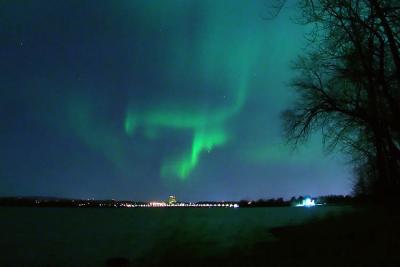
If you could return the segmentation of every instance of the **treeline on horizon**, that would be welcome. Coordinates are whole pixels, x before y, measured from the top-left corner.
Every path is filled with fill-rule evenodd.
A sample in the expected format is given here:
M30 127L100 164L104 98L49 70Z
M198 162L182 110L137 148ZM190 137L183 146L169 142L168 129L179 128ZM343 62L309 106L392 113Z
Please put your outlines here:
M295 206L302 203L309 196L299 196L297 197L293 197L288 200L281 198L262 199L254 200L240 200L238 204L241 207L282 207ZM361 196L357 195L358 196L342 195L328 195L324 196L320 196L315 198L310 198L314 200L316 204L327 205L363 205L371 203L372 201L371 199L365 196Z
M135 205L149 204L143 201L139 201L103 200L93 200L73 199L43 198L21 197L2 197L0 200L0 206L7 207L72 207L95 208L127 208L126 204ZM301 196L297 197L293 197L288 200L281 198L262 199L254 200L226 201L201 201L195 203L197 204L239 204L239 207L247 208L256 207L285 207L294 206L302 202L308 196ZM369 198L362 196L338 195L329 195L325 196L320 196L316 198L312 198L317 204L330 205L352 205L367 204L371 202Z
M7 207L80 207L80 205L85 205L81 207L122 207L126 204L134 204L138 205L142 204L146 204L145 202L127 201L108 200L80 199L69 199L57 198L35 197L2 197L0 200L0 206Z

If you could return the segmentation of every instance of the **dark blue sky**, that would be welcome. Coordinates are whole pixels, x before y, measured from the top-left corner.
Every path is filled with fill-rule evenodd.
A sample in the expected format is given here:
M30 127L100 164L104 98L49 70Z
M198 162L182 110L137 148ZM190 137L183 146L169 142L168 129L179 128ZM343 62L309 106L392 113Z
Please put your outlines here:
M0 196L39 195L84 198L149 199L164 199L170 194L176 194L180 200L235 200L246 198L288 197L303 194L313 195L350 193L351 173L344 158L340 154L324 155L319 137L315 136L304 146L295 151L283 141L279 114L293 102L294 95L288 84L295 74L289 66L306 45L304 37L306 29L290 20L296 15L296 9L289 4L275 20L264 20L266 9L265 1L142 0L132 1L5 1L0 4L0 117Z

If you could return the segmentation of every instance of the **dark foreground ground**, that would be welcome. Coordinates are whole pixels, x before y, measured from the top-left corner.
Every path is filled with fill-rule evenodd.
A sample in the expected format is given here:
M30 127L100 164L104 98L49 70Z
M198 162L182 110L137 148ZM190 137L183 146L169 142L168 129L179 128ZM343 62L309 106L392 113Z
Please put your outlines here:
M400 266L400 214L396 209L390 208L373 207L366 210L335 216L313 221L303 225L278 228L274 228L270 231L275 237L274 241L257 242L252 248L231 248L227 254L205 258L200 258L196 255L196 251L192 251L190 246L181 246L172 242L164 249L164 253L160 257L154 258L150 255L134 262L130 262L122 258L109 259L104 266L292 266L319 266ZM260 235L267 234L260 231Z

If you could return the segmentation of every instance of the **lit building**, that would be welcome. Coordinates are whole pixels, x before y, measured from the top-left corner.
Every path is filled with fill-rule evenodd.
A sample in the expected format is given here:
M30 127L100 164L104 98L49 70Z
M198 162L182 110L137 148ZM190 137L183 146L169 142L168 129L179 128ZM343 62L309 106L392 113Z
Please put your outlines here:
M167 202L169 205L173 205L177 203L176 197L172 195L170 196L169 197Z

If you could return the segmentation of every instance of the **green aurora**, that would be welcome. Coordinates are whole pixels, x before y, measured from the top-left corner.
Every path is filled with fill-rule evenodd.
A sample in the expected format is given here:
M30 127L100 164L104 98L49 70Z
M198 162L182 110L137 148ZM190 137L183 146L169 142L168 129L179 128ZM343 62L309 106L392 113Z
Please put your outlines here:
M294 98L288 84L295 75L290 63L304 50L306 29L291 20L296 14L290 3L274 20L264 20L267 10L266 1L165 0L77 1L46 1L44 5L33 1L10 1L0 12L7 26L4 30L5 47L2 53L3 60L2 83L7 90L0 90L0 103L8 126L1 132L0 175L9 178L0 180L0 193L11 194L15 191L29 195L97 196L107 198L114 196L139 199L159 199L169 192L187 199L237 199L249 197L342 192L348 190L348 170L342 166L343 158L339 155L325 157L318 135L305 146L295 150L283 141L279 114L290 105ZM14 162L24 162L24 169ZM21 184L32 185L25 188Z
M156 35L164 41L158 48L155 66L159 71L160 84L153 88L148 85L141 89L154 93L144 104L141 99L128 98L122 123L126 135L132 139L136 139L135 133L143 135L151 141L161 137L163 129L170 129L178 133L189 131L192 140L190 144L179 152L165 154L159 169L160 176L166 178L176 177L183 181L189 177L192 172L213 149L225 146L237 141L234 128L230 126L238 119L250 95L263 95L263 91L257 91L256 74L274 72L271 60L281 61L274 55L265 55L265 49L271 45L271 37L265 32L269 22L262 19L262 13L256 12L254 3L243 6L242 1L234 1L229 4L211 1L177 2L173 5L160 1L156 1L156 9L150 7L146 2L128 4L127 8L133 8L139 13L146 9L149 16L141 18L143 24L149 30L157 31ZM73 131L91 148L101 152L115 167L124 173L129 173L128 148L124 146L119 130L111 129L101 120L96 117L93 101L75 94L67 105L68 117ZM292 149L274 137L260 147L259 143L254 147L250 144L242 143L239 156L246 162L285 161L292 153ZM190 29L181 22L195 13L197 21ZM310 162L318 157L320 146L314 146L315 152L311 153ZM286 49L299 50L298 45L285 42ZM251 20L243 19L250 14L255 15ZM138 57L139 63L143 64L146 58Z
M206 2L202 8L206 8L210 12L204 12L196 25L196 35L189 39L183 38L187 29L181 28L175 29L172 37L179 41L173 42L170 47L165 47L163 52L168 59L160 68L167 69L167 82L165 90L169 90L185 75L189 80L201 81L193 86L199 87L190 89L195 91L210 90L210 88L200 88L206 84L218 93L223 102L210 107L206 101L200 102L195 99L182 99L178 94L173 103L165 104L162 100L153 106L142 108L137 108L134 103L130 104L125 119L125 130L127 134L132 135L136 126L141 125L147 129L168 128L179 130L191 130L193 137L191 147L180 155L165 159L160 171L162 176L176 176L182 179L187 178L199 162L201 154L206 151L210 152L214 147L222 146L228 142L230 134L226 127L229 120L240 112L246 100L246 96L249 91L249 83L258 60L263 54L263 46L267 40L263 32L244 31L237 24L237 18L241 16L241 9L234 9L240 12L230 12L229 15L223 16L214 10L223 10L226 6L223 2L216 3Z

